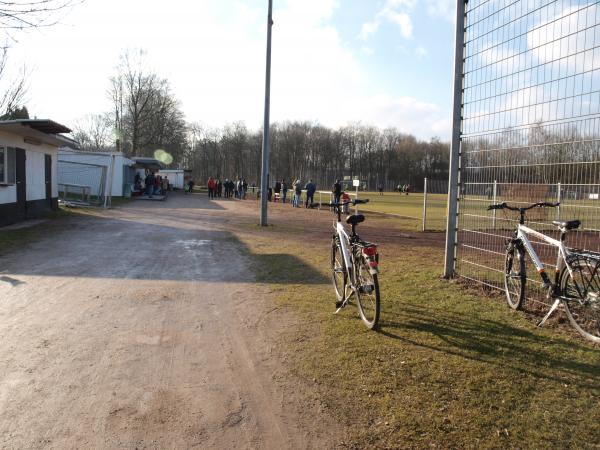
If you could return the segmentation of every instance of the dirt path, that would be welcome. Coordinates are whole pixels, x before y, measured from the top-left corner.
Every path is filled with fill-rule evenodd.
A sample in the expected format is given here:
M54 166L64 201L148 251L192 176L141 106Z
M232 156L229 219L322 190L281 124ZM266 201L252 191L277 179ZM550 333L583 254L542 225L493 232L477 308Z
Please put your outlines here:
M0 448L122 448L131 449L330 448L336 445L331 420L286 374L277 342L290 316L267 313L270 304L253 280L251 262L239 241L221 227L228 220L235 220L230 202L208 202L204 197L171 196L165 203L138 202L95 218L68 219L64 230L0 259Z

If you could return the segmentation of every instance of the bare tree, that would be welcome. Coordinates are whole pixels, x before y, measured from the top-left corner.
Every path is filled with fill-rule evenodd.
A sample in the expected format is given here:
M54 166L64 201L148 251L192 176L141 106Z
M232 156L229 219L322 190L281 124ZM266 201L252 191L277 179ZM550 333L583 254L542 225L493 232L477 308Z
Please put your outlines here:
M89 114L78 120L74 127L73 136L75 140L79 142L80 146L83 150L102 151L108 151L114 148L112 145L113 125L110 117L106 114Z
M17 109L21 108L25 100L28 88L27 81L27 71L25 67L20 70L18 76L12 80L7 80L6 72L8 60L8 48L5 47L0 50L0 91L4 93L0 97L0 116L5 117L10 117Z
M12 31L52 26L58 23L62 13L72 6L83 2L83 0L6 0L0 2L0 29L3 33L6 41L17 41ZM4 92L0 96L0 117L9 118L26 110L23 105L28 89L27 83L28 71L24 65L14 79L8 81L6 72L9 46L7 42L0 49L0 92Z
M187 131L183 113L178 100L173 96L168 80L160 77L146 65L144 50L131 50L126 52L121 56L116 75L111 78L111 83L108 94L114 105L114 127L117 132L120 148L129 155L136 156L147 155L155 150L162 149L170 153L174 159L181 160L184 156L187 144Z
M0 1L0 28L6 31L15 30L20 30L30 28L48 27L58 23L63 12L70 7L83 1L82 0L14 0L12 1Z

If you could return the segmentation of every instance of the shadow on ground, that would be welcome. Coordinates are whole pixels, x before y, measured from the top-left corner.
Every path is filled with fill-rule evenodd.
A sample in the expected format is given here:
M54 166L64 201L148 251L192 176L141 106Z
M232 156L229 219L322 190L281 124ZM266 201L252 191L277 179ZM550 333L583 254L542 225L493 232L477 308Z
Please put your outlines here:
M550 337L544 334L515 327L509 324L476 316L463 315L444 310L437 315L435 310L413 305L403 305L403 312L383 311L382 335L416 346L458 357L490 364L503 368L509 368L541 378L592 388L600 388L595 379L600 372L600 354L596 349L557 337ZM582 362L582 355L587 356L590 363ZM578 358L573 358L573 352L578 352Z

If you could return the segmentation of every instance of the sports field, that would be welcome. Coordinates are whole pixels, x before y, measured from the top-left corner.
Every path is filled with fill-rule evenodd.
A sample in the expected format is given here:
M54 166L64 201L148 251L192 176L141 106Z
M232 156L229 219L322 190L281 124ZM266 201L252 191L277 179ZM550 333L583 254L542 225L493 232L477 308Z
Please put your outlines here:
M382 196L377 192L359 192L359 198L367 198L371 201L366 205L361 205L361 210L391 214L408 218L414 219L416 225L420 227L423 216L424 204L424 193L412 193L408 195L399 193L391 193L387 192ZM447 194L428 194L426 209L427 219L426 224L428 230L445 230Z

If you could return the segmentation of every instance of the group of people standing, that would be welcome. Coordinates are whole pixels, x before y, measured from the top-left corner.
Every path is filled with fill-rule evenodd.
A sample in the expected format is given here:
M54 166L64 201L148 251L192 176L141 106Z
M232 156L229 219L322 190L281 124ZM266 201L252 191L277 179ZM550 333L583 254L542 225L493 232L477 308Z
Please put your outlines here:
M144 187L142 187L142 176L139 172L135 174L134 183L134 192L145 193L149 198L153 198L154 195L166 195L169 185L169 181L167 176L156 175L153 171L148 171L144 179Z
M408 196L411 189L411 186L408 184L403 184L405 185L399 184L397 187L397 191L400 193L404 193Z
M209 177L207 184L209 198L220 198L224 195L225 198L230 198L234 196L239 199L245 199L248 188L248 184L245 179L239 178L235 181L227 179L223 182L218 178Z
M293 196L291 200L292 207L300 207L302 203L301 197L303 188L306 191L305 207L308 208L314 201L314 195L317 189L316 185L311 178L303 187L301 181L299 178L292 182L291 186L293 190ZM272 189L276 196L284 203L286 203L289 189L288 185L286 183L285 179L275 181ZM271 201L271 193L269 192L269 201ZM269 191L272 191L270 187Z

